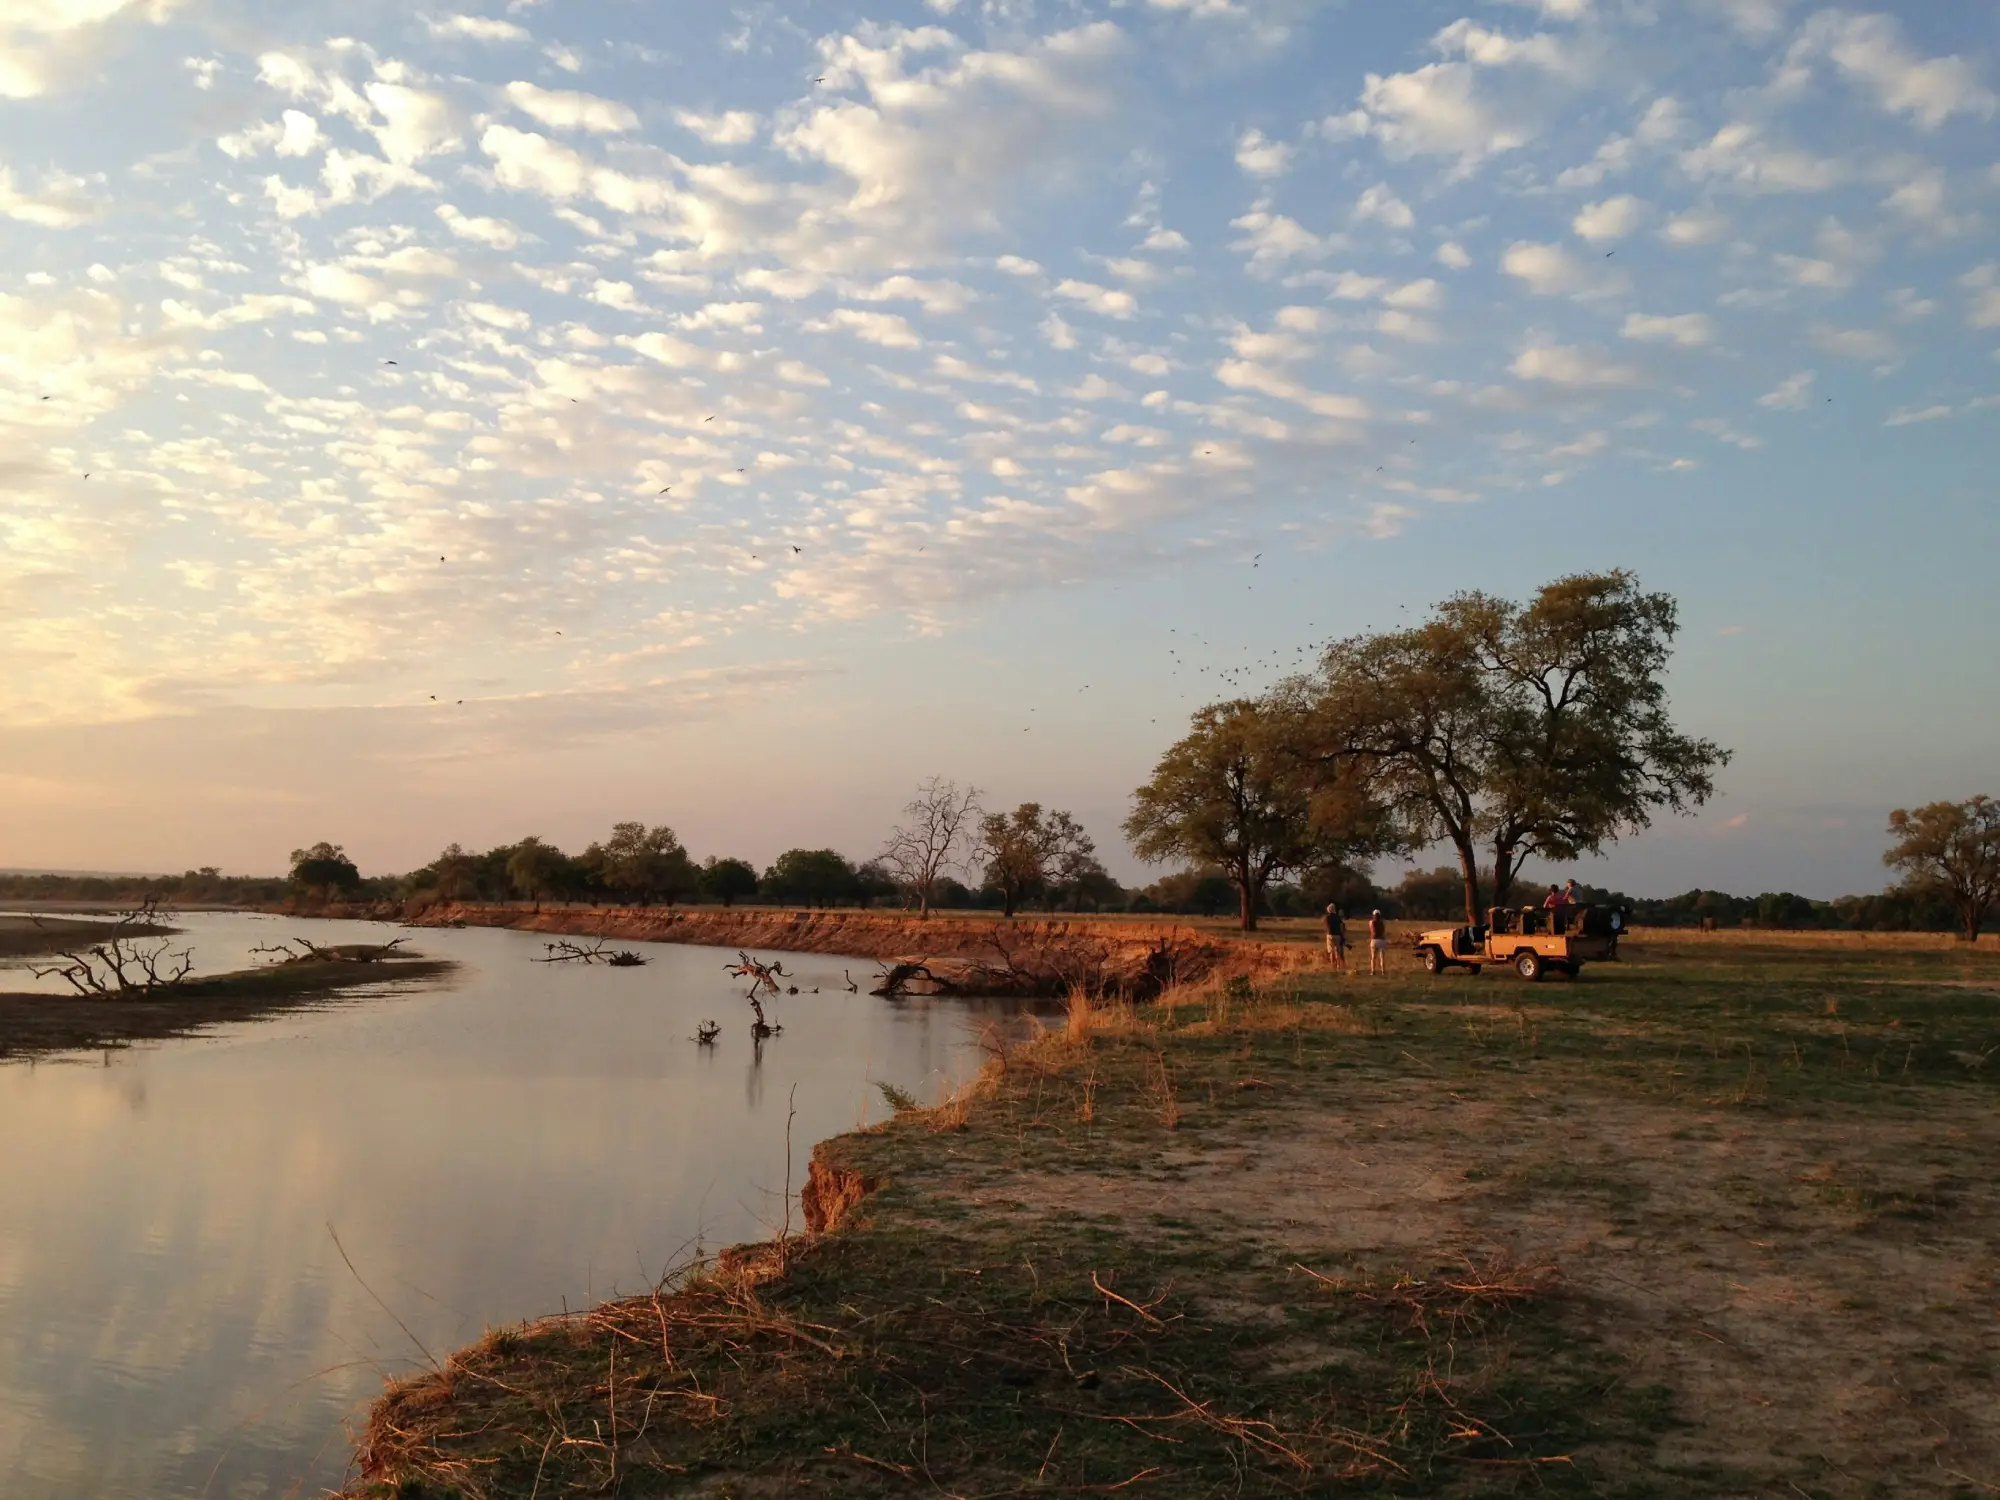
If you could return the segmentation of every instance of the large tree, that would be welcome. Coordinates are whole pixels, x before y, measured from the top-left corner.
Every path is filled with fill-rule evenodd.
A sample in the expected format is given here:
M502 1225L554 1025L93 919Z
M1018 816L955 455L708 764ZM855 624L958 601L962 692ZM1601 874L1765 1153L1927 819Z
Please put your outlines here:
M951 871L964 866L972 844L979 814L979 791L974 787L959 788L952 780L934 776L921 785L877 859L917 903L920 916L928 917L940 880Z
M854 898L859 893L859 882L854 865L834 849L813 850L793 849L782 854L759 880L760 893L772 902L830 906L841 900Z
M710 857L703 865L700 878L702 893L727 908L739 899L745 899L757 893L759 883L755 868L743 859Z
M513 890L522 897L539 902L562 882L568 860L560 849L531 834L517 844L508 858L506 868Z
M1354 766L1400 818L1407 843L1445 842L1457 853L1468 921L1480 921L1482 855L1487 857L1491 901L1505 905L1523 864L1530 857L1571 860L1647 827L1660 812L1685 813L1708 802L1729 751L1677 731L1667 709L1664 674L1679 623L1671 596L1643 592L1632 574L1619 572L1559 578L1524 606L1478 593L1457 595L1416 628L1339 642L1327 651L1316 678L1287 686L1284 695L1304 753L1324 766Z
M1011 814L995 813L982 817L976 853L985 860L984 882L1001 895L1005 917L1013 918L1020 903L1046 892L1065 893L1102 866L1097 865L1094 843L1068 811L1044 811L1040 803L1021 803Z
M325 900L357 894L362 884L362 877L341 846L322 841L310 847L292 851L290 883L302 894Z
M664 825L648 829L643 822L630 821L614 824L612 836L602 847L602 866L605 880L612 888L643 906L662 900L669 906L699 890L700 872L672 829Z
M1134 810L1123 827L1137 855L1152 864L1175 860L1218 868L1226 874L1237 896L1241 928L1254 931L1265 888L1280 873L1305 871L1378 848L1380 823L1338 770L1313 766L1292 751L1281 714L1268 705L1241 699L1204 708L1193 716L1190 732L1160 758L1151 780L1134 793Z
M2000 900L2000 802L1982 795L1961 803L1941 802L1891 813L1887 830L1896 841L1884 854L1884 862L1904 873L1903 890L1912 897L1948 901L1957 913L1963 940L1975 943L1988 913Z

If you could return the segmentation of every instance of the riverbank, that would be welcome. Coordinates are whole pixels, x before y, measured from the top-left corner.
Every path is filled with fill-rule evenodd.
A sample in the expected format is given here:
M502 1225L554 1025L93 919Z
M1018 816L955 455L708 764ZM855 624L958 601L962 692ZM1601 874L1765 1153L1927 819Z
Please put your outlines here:
M435 979L453 969L451 963L412 956L365 962L343 959L273 965L190 981L153 991L90 997L55 993L0 993L0 1061L36 1057L63 1052L100 1050L190 1035L220 1024L261 1020L286 1012L324 1006L353 991Z
M66 917L0 914L0 959L34 958L58 954L69 949L87 948L115 937L150 938L172 935L178 930L164 923L124 922Z
M1269 980L1312 960L1313 932L1304 924L1288 924L1273 932L1242 934L1175 919L997 917L937 913L925 919L894 912L757 908L631 908L440 903L394 914L413 927L488 926L568 936L659 942L772 952L814 953L874 960L882 965L921 964L928 973L911 979L909 991L1028 997L1061 996L1077 988L1148 1000L1168 986L1239 976ZM337 915L384 917L386 912L374 908L338 909ZM867 989L879 978L862 971L853 978Z
M1999 1281L2000 967L1993 953L1799 942L1706 944L1692 938L1639 943L1580 983L1530 987L1508 976L1424 978L1404 958L1388 980L1318 976L1168 990L1157 1007L1102 1006L995 1062L967 1096L828 1143L816 1154L805 1236L745 1250L648 1296L495 1333L386 1394L367 1428L355 1497L1007 1494L1970 1495L2000 1483L1992 1298Z

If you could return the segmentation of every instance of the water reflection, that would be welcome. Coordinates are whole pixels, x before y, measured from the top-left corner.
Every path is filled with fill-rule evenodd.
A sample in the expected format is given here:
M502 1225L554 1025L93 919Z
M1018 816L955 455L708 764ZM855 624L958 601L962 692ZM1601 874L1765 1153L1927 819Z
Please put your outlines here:
M681 1247L714 1247L767 1232L785 1217L787 1101L796 1098L790 1182L797 1189L813 1142L881 1114L875 1079L933 1098L979 1066L978 1036L1014 1008L973 1002L886 1002L846 992L838 959L787 957L802 993L764 999L782 1034L756 1045L741 991L714 950L640 946L655 962L637 969L532 964L540 938L471 930L419 934L417 946L466 965L451 988L340 1004L191 1041L0 1070L0 1495L16 1500L311 1494L338 1483L348 1448L342 1420L359 1416L385 1376L422 1359L410 1336L440 1355L494 1324L648 1286ZM229 968L272 933L268 921L213 915L185 922L205 968ZM325 923L314 936L326 942L376 939L379 926ZM690 1040L704 1016L724 1023L713 1048Z

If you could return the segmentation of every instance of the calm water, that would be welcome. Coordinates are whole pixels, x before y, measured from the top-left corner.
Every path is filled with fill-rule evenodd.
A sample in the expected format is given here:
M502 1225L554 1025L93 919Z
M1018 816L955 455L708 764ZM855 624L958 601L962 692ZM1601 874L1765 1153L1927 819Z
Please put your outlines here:
M6 1500L159 1500L322 1494L342 1481L350 1440L385 1377L422 1359L363 1283L439 1356L498 1324L646 1288L675 1257L764 1235L784 1216L787 1102L795 1095L790 1184L796 1193L813 1143L884 1113L875 1079L930 1097L977 1069L979 1034L1018 1019L1014 1007L974 1002L889 1002L844 992L842 967L863 978L873 965L811 956L787 957L806 993L765 1002L785 1031L754 1054L742 985L722 975L723 951L634 943L654 960L641 969L535 965L543 939L530 934L469 930L410 933L414 947L464 966L444 987L367 998L135 1051L0 1066L0 1489ZM267 919L207 914L180 919L205 970L239 967L250 948L296 928ZM306 923L317 942L382 940L379 925ZM689 1040L705 1016L725 1025L712 1050ZM25 973L0 969L0 989L25 987Z

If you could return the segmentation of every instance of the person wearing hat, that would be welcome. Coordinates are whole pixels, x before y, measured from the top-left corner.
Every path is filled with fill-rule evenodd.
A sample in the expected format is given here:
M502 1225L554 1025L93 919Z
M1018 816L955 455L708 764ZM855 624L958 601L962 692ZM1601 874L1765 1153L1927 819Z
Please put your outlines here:
M1337 904L1329 904L1325 910L1325 942L1327 958L1339 971L1346 972L1345 951L1345 933L1344 920Z
M1369 923L1371 974L1387 972L1387 944L1386 924L1379 908L1372 912Z

